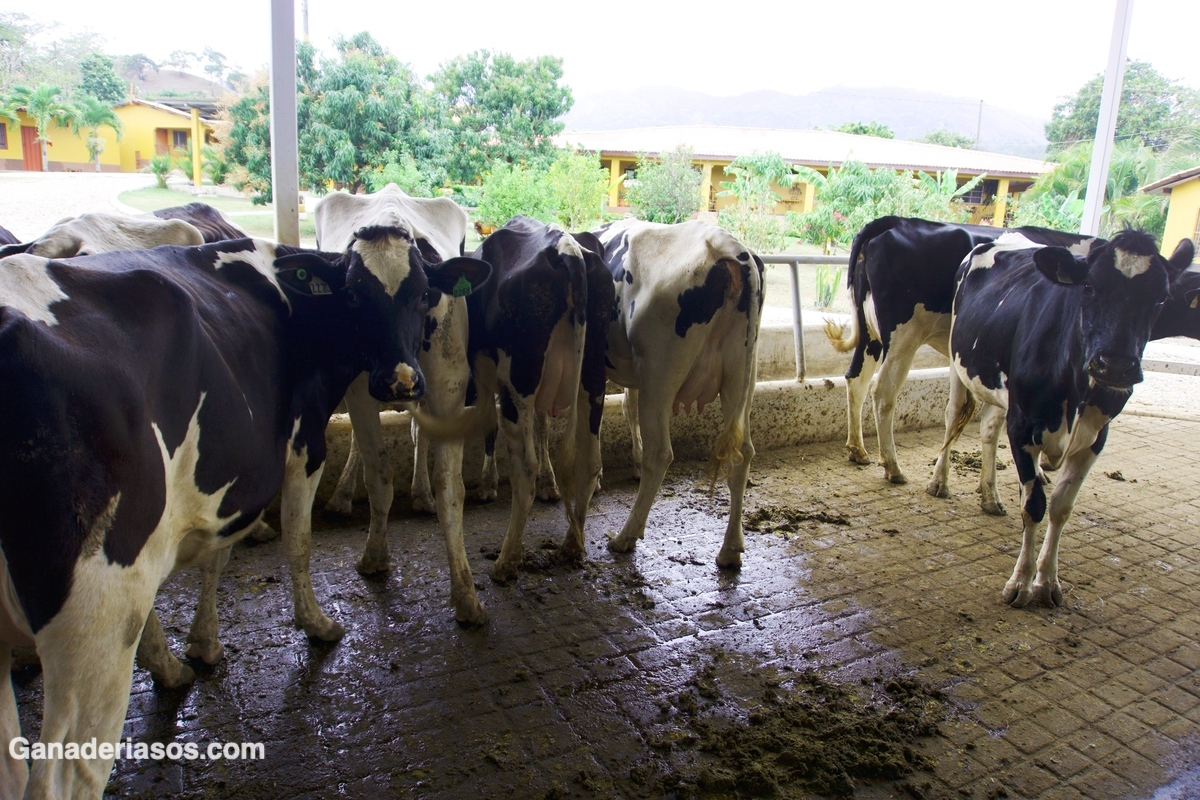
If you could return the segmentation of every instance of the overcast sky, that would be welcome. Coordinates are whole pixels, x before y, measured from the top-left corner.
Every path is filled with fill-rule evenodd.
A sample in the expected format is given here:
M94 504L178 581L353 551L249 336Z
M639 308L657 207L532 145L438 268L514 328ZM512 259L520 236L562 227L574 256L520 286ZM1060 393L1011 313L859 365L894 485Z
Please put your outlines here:
M482 48L506 51L520 57L549 54L564 57L565 81L578 96L619 88L671 86L722 95L769 89L798 95L825 88L897 86L956 95L1046 118L1056 101L1105 68L1116 0L1007 0L1000 4L956 0L820 0L738 0L680 8L679 2L615 0L607 3L489 2L380 2L376 0L309 0L309 34L317 48L332 53L331 39L365 29L423 76L454 56ZM6 6L44 22L60 22L63 30L91 29L104 37L112 54L140 52L160 61L176 48L198 52L210 45L248 73L265 66L269 59L269 3L265 0L212 0L153 13L148 5L115 13L112 6L88 0L62 0L46 5L57 17L39 16L37 7L4 0ZM1200 30L1200 3L1195 0L1135 0L1128 56L1150 61L1163 75L1200 88L1200 60L1196 32ZM302 0L295 0L298 32Z

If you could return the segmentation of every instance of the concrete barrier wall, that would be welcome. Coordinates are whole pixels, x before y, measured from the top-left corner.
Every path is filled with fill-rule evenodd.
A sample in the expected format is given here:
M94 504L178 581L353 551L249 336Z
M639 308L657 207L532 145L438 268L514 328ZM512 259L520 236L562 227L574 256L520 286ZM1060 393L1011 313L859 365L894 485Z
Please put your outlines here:
M844 378L813 378L800 383L793 380L761 381L756 388L750 433L758 451L810 443L846 439L846 395ZM912 370L898 400L895 421L898 432L942 425L948 392L946 368ZM676 460L708 460L721 429L721 409L717 401L700 414L673 417L671 430ZM389 411L380 416L395 472L395 487L397 495L408 495L413 471L412 444L408 414ZM630 435L621 410L621 394L607 397L601 435L603 463L606 469L617 470L632 467ZM329 457L317 496L321 503L332 493L348 451L351 429L347 415L335 415L327 430ZM467 442L464 452L464 480L468 487L477 485L482 461L482 441ZM864 431L870 436L875 428L869 402L864 408ZM502 477L507 474L507 460L503 445L498 443L498 462ZM358 496L365 496L360 485Z

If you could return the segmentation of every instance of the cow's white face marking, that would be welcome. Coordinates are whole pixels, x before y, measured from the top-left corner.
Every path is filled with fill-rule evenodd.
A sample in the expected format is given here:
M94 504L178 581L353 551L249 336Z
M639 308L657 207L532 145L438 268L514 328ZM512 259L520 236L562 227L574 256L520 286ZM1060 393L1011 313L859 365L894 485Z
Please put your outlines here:
M1091 247L1096 240L1093 238L1089 238L1068 247L1068 251L1077 256L1086 257L1089 255Z
M1114 267L1126 277L1131 279L1147 271L1150 266L1151 256L1145 255L1136 255L1120 249L1115 249Z
M390 297L394 297L399 287L408 276L410 271L409 256L410 242L392 236L382 236L373 240L356 240L352 248L360 255L367 270L379 280Z
M279 293L285 304L291 309L289 301L277 278L274 266L274 262L277 256L274 244L268 241L260 239L254 239L255 249L232 252L218 252L216 260L213 265L216 270L227 264L236 263L246 264L265 277Z
M53 326L58 324L57 316L49 309L53 304L70 298L51 277L47 268L48 259L20 253L0 261L0 305L15 309L31 319Z

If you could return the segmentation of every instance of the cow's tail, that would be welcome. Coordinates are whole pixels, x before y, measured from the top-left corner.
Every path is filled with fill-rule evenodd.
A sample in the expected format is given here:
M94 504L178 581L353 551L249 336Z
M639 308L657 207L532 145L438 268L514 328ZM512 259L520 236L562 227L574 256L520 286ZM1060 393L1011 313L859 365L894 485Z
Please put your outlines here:
M742 449L746 439L748 422L757 375L757 351L763 301L763 286L764 264L757 255L750 253L750 262L730 273L743 276L731 289L732 300L739 308L745 301L747 317L747 330L745 342L744 388L741 403L720 434L707 471L710 482L710 494L715 491L717 482L727 477L730 471L744 460Z
M495 363L481 353L475 357L473 376L477 391L477 400L475 404L459 413L445 417L434 416L421 409L415 402L409 405L408 410L423 432L436 441L455 440L486 435L497 428L497 418L495 406L497 379Z
M581 393L583 360L587 329L588 287L586 265L583 252L569 233L564 233L564 242L560 246L564 256L560 261L566 268L568 281L567 302L567 313L573 336L572 345L573 360L571 385L575 388L569 406L566 431L559 448L556 470L561 496L565 498L573 498L575 485L576 431L578 416L581 412L579 398Z
M856 313L849 322L839 321L831 317L825 317L824 322L824 331L831 344L837 352L843 353L852 351L857 347L859 336L858 314Z

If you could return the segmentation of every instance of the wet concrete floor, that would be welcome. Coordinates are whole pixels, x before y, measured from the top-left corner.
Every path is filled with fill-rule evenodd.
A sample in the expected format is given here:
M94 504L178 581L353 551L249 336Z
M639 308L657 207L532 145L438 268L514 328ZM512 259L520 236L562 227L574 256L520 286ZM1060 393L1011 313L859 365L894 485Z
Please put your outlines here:
M901 462L913 484L890 486L877 465L861 468L845 463L840 442L760 453L753 466L746 513L764 530L748 532L743 571L726 575L713 566L724 528L725 492L709 498L697 464L676 464L636 554L616 557L604 548L604 533L620 528L637 487L628 475L609 475L588 521L588 563L574 568L550 564L544 545L566 530L558 505L536 504L526 538L528 568L514 584L495 586L486 575L507 521L507 502L467 506L467 551L492 622L483 629L462 630L452 620L443 546L435 519L408 515L399 497L389 535L395 569L386 579L364 579L352 567L365 538L365 511L349 523L319 517L312 564L317 596L349 632L338 645L313 644L291 626L290 588L279 542L234 548L219 599L226 659L183 691L156 690L145 671L136 669L125 733L136 741L263 742L266 759L240 762L118 762L108 789L113 796L242 798L746 796L763 792L806 798L805 784L754 785L698 779L696 768L721 756L697 744L698 719L707 715L740 724L815 676L849 688L869 709L888 704L876 689L895 676L915 677L928 687L939 733L911 741L910 763L928 767L894 779L853 780L857 798L1181 798L1198 796L1200 753L1200 493L1195 452L1200 422L1129 415L1115 422L1107 449L1084 487L1061 548L1065 608L1013 610L998 600L1019 548L1018 490L1012 465L999 474L1009 517L987 517L979 511L969 457L951 472L953 498L938 501L922 491L942 434L935 430L901 436ZM164 587L157 606L177 653L182 651L198 580L185 572ZM25 735L37 734L42 678L31 667L14 674ZM969 432L958 449L979 449Z

